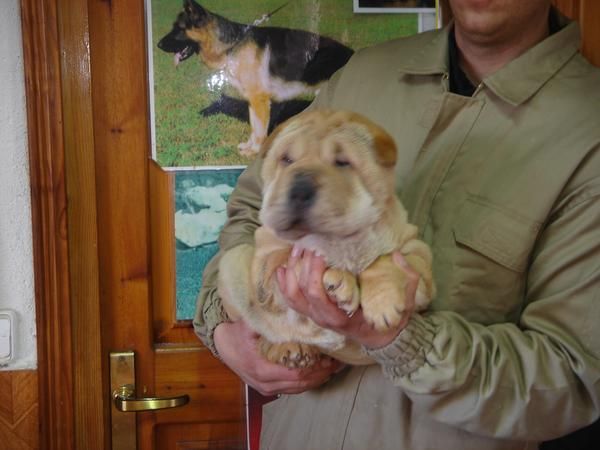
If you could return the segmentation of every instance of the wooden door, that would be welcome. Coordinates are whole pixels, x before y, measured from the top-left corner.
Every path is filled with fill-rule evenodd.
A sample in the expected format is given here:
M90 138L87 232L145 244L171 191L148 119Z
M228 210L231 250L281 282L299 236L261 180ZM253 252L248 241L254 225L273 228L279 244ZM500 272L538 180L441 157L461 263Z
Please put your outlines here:
M242 416L244 402L242 386L238 379L203 347L193 333L190 320L180 323L175 320L173 185L171 178L150 159L147 49L144 24L145 11L142 0L88 2L93 114L100 297L104 359L109 351L131 349L136 351L137 397L158 397L188 394L192 401L184 407L138 414L138 449L212 448L242 448L244 443Z
M137 448L142 450L209 449L236 449L245 448L244 391L239 379L203 347L193 333L191 321L175 321L172 179L150 159L149 110L144 1L62 0L22 2L32 162L34 203L41 206L33 213L36 226L36 254L40 340L40 380L42 448L104 450L111 449L111 416L114 412L109 384L109 352L131 350L136 353L136 397L169 397L186 394L192 399L185 407L137 413Z
M98 263L102 328L102 349L105 360L111 351L130 349L136 351L136 384L138 397L160 397L187 394L192 398L188 406L138 414L138 449L236 449L244 447L243 390L239 380L203 347L194 335L190 321L177 322L175 318L175 260L173 182L170 175L160 169L150 158L148 80L143 0L130 0L121 2L89 1L90 63L96 188Z

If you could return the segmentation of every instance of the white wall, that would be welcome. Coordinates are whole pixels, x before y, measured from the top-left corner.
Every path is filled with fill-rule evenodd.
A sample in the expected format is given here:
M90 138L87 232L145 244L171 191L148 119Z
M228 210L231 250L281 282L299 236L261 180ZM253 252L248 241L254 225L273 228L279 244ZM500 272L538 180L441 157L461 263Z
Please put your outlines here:
M2 370L9 370L35 368L37 364L32 250L30 194L29 182L22 46L19 0L0 0L0 257L0 310L12 309L17 315L15 347L15 357Z

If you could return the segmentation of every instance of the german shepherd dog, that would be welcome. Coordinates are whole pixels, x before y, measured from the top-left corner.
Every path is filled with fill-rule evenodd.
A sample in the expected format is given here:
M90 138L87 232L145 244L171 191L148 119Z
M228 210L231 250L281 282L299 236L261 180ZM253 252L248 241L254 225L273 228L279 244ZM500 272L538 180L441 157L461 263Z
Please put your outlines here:
M314 94L325 81L347 62L353 53L352 49L330 38L306 31L279 27L262 27L234 22L211 12L192 0L184 0L182 11L177 17L170 32L160 39L158 46L163 51L175 54L175 64L179 63L196 54L209 69L223 70L229 82L249 104L249 120L252 131L248 141L238 146L242 154L249 156L256 154L267 135L272 101L284 102L304 94Z

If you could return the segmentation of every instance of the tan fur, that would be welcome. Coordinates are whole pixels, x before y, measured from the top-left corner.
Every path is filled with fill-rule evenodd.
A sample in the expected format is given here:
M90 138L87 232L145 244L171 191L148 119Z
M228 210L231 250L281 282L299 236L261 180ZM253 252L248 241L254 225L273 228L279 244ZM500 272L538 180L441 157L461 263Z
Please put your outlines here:
M264 183L263 202L260 217L263 225L255 231L255 247L243 245L224 252L219 269L220 291L226 310L232 312L234 320L241 317L262 336L260 350L267 359L291 367L305 367L314 363L321 352L351 364L367 364L371 362L359 345L330 330L324 329L289 308L278 287L275 274L278 267L286 263L293 244L323 255L329 267L323 278L323 284L330 297L345 312L352 314L360 307L366 320L376 329L384 331L399 324L405 314L426 308L435 292L431 269L431 254L427 245L417 239L417 228L407 222L406 212L394 193L396 150L393 140L385 131L362 116L350 112L314 111L301 114L281 125L266 141L261 151L264 158L262 173ZM417 291L416 305L408 304L405 299L406 275L392 260L391 253L400 249L408 262L421 277ZM308 178L316 190L315 200L300 213L296 210L290 195L299 177Z
M230 51L231 46L224 43L217 38L218 34L218 24L214 21L212 21L204 27L200 28L194 28L186 32L189 38L201 44L200 49L200 56L205 65L211 69L222 69L226 61L226 54L229 49Z
M267 135L270 118L271 104L272 99L280 101L292 98L305 94L315 94L320 85L311 86L299 81L277 81L269 73L270 48L261 49L250 39L227 44L219 39L218 23L213 19L201 28L193 28L186 31L187 36L198 43L200 48L200 58L207 67L213 70L222 70L230 83L236 88L241 96L249 102L249 111L251 134L247 142L237 145L241 153L247 156L255 156L259 151Z

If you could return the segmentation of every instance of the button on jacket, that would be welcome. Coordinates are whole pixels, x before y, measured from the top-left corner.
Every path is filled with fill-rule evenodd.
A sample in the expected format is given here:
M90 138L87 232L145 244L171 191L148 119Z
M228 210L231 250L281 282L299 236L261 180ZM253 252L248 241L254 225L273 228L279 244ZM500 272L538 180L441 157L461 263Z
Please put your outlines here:
M470 98L448 92L448 29L411 36L359 51L320 93L313 106L358 111L381 125L395 138L399 151L397 191L424 240L432 247L438 293L427 313L415 315L393 343L370 353L379 364L345 370L319 389L294 396L283 396L266 407L261 444L263 449L333 450L532 449L541 441L564 435L597 419L600 409L600 73L579 54L579 31L576 24L561 24L565 27L484 80ZM230 219L221 236L221 253L242 243L252 243L260 201L259 160L243 174L229 204ZM217 324L226 319L216 292L216 256L205 272L195 323L198 334L213 351L212 333Z

